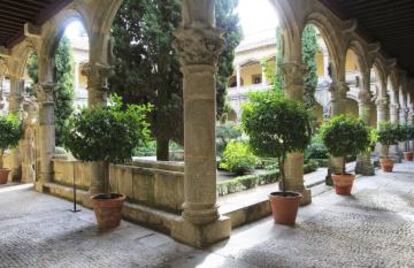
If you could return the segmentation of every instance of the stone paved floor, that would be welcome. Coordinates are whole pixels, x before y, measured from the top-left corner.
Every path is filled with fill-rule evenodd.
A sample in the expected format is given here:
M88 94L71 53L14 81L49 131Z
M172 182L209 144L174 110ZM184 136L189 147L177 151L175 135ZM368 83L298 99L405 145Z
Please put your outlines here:
M27 186L0 187L0 267L163 267L341 267L414 267L414 163L396 165L396 172L387 175L378 170L376 177L360 177L355 185L352 197L340 197L330 191L313 198L313 204L301 209L296 228L274 225L270 217L250 225L234 230L231 238L203 251L193 249L175 242L168 237L134 224L123 222L121 227L109 233L102 234L96 231L93 213L85 208L78 214L69 213L70 206L69 202L31 191Z

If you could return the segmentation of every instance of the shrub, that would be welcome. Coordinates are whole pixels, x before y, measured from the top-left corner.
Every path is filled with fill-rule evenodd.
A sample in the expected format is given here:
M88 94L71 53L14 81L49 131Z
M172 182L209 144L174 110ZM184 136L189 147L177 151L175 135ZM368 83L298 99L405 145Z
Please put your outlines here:
M414 140L414 125L409 125L407 126L408 128L408 140Z
M351 155L356 155L367 150L370 145L370 134L368 128L363 121L347 115L339 115L324 123L320 130L322 139L330 154L335 157L345 157Z
M306 160L313 159L327 159L328 157L328 151L325 145L323 144L315 143L309 145L305 152L305 158Z
M399 142L403 142L404 141L409 140L409 129L408 125L404 124L399 124L397 128L398 135L399 139L398 138Z
M231 141L231 142L227 144L226 148L223 154L223 158L220 164L220 168L239 174L243 174L255 168L257 160L256 156L252 153L248 145L244 143L235 141Z
M219 196L223 196L229 194L242 191L253 188L258 186L277 182L279 177L279 172L276 170L272 170L265 173L260 174L241 176L230 180L222 181L217 183L217 191Z
M240 138L242 134L240 128L236 123L229 121L222 124L217 125L216 128L216 146L217 154L221 157L227 145L231 140L235 140Z
M398 124L387 122L382 122L380 125L378 132L378 140L384 147L386 156L388 159L388 153L389 147L390 145L394 145L398 143L400 139L400 134L398 128L399 128Z
M315 160L310 160L304 164L304 172L305 174L313 172L317 170L319 166L318 162Z
M292 100L284 98L280 93L272 92L260 92L249 94L250 101L243 105L242 124L244 130L249 137L249 144L255 154L262 157L274 157L277 159L279 168L281 173L283 191L286 191L285 182L284 163L288 153L293 152L303 152L310 142L311 137L310 114L303 106Z
M8 149L17 146L18 143L23 134L23 131L21 121L18 117L12 114L4 116L0 116L0 169L3 169L3 162L4 152Z
M147 122L147 115L152 107L143 105L131 105L127 106L126 110L122 110L122 104L120 98L116 97L112 97L112 106L102 106L98 105L91 108L84 109L79 113L75 114L70 121L71 128L66 134L65 143L75 157L82 161L101 161L105 164L106 174L109 163L120 163L131 159L132 152L138 141L146 141L149 136L149 125ZM108 178L105 178L105 187L107 191Z

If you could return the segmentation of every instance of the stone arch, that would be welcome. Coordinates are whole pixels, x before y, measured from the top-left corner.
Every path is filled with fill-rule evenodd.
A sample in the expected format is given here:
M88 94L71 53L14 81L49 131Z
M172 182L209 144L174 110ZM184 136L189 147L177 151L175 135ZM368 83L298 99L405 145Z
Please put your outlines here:
M307 25L311 24L317 27L320 32L323 39L327 47L329 55L329 59L332 64L333 69L332 72L333 78L338 78L338 71L341 61L343 60L341 54L341 45L342 43L339 35L338 34L339 30L334 28L335 22L327 16L319 12L312 12L306 16L304 26L302 32Z
M387 75L384 65L385 67L384 61L383 63L382 59L377 56L374 60L372 67L372 69L376 70L376 73L378 77L379 83L378 83L380 86L378 94L377 92L377 97L385 97L387 93L386 91L387 85Z
M39 65L42 65L47 68L42 75L47 77L49 81L53 81L53 60L55 52L67 26L71 23L75 21L80 21L84 27L89 37L90 35L90 27L88 21L81 10L78 10L74 8L69 8L71 9L66 9L59 13L47 22L43 27L44 31L43 36L42 53L42 57L39 61ZM44 61L41 64L40 61Z
M357 39L353 39L349 41L345 51L346 51L347 54L349 50L351 50L356 54L357 58L357 63L358 63L361 74L363 74L369 70L368 55L367 57L368 54L362 43L358 40Z

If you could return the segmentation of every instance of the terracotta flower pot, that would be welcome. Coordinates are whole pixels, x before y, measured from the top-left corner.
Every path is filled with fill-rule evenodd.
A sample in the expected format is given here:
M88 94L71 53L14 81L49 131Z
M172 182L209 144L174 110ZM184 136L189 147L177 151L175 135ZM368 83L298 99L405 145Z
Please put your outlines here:
M332 178L335 186L335 190L338 195L351 195L352 188L355 177L355 175L351 174L332 174Z
M384 158L385 159L380 159L381 166L384 172L391 172L393 171L394 161L392 159L388 159Z
M98 224L99 229L104 230L110 229L119 226L122 217L121 210L122 212L123 203L125 199L125 195L113 193L109 194L98 194L91 197L93 204L94 209Z
M413 159L414 153L412 152L406 152L402 153L404 154L404 159L407 161L413 161Z
M0 169L0 184L6 184L8 181L8 176L10 172L10 169Z
M272 210L273 217L275 222L280 224L289 225L295 225L295 223L299 206L302 196L300 193L292 192L272 192L269 197Z

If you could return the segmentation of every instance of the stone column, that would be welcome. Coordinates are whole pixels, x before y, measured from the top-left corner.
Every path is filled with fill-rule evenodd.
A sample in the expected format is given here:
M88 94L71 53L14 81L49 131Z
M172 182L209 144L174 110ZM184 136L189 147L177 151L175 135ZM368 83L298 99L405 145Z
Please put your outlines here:
M241 84L241 67L242 66L238 65L236 67L236 86L238 90L242 85Z
M371 102L372 95L370 89L371 83L370 70L368 70L363 73L362 84L358 96L358 101L359 117L367 126L371 126L370 122ZM370 158L370 152L366 153L360 153L357 157L357 161L355 169L355 174L361 174L366 176L370 176L375 175L375 170Z
M345 80L334 80L331 84L329 89L330 95L330 116L331 118L337 115L345 114L346 95L349 90L348 86L345 82ZM345 161L344 157L329 157L329 163L328 172L325 181L326 184L332 186L333 184L331 173L343 173L345 170Z
M393 123L399 123L399 105L393 101L392 102L390 106L390 122ZM400 163L402 158L399 152L399 148L398 144L394 145L391 145L390 148L390 155L393 160L399 163L399 161Z
M289 153L287 157L285 164L286 186L286 190L298 192L302 194L301 205L306 205L311 203L311 190L306 188L304 184L304 178L303 180L304 172L303 168L304 166L304 158L303 153ZM293 62L289 63L283 63L281 67L283 72L284 84L284 91L287 97L302 103L303 99L304 84L303 79L305 71L305 67L302 63ZM282 187L281 183L279 186Z
M8 101L9 101L9 112L16 115L20 117L22 116L22 106L23 98L22 94L24 86L24 80L18 77L10 76L10 93ZM22 161L21 150L22 140L16 147L11 150L11 156L13 161L12 164L11 179L13 182L17 182L21 181L22 177Z
M401 90L400 93L400 109L399 120L400 124L407 124L408 115L407 100L403 94ZM402 152L406 152L408 149L408 143L407 141L403 141L399 143L399 147L401 151Z
M180 54L181 71L183 75L184 132L185 165L184 170L184 192L185 200L183 207L182 220L173 224L171 234L176 240L198 247L204 247L215 242L229 237L231 230L230 219L219 215L216 194L216 162L215 139L216 107L215 75L218 56L224 44L220 31L215 28L214 17L214 1L209 0L191 1L183 1L183 23L175 33L176 40L175 45Z
M413 101L414 101L411 97L411 102L410 100L409 104L408 120L408 124L413 125L414 125L414 105ZM414 140L410 140L412 141L409 141L410 147L410 151L414 151Z
M54 155L55 148L55 144L54 107L54 103L53 94L56 84L48 82L48 83L37 84L36 87L37 96L39 104L39 139L40 161L40 181L36 182L36 189L39 191L43 191L44 184L50 182L53 177L52 159Z
M268 84L266 76L265 68L263 65L261 68L262 72L261 70L262 80L262 85L265 86Z
M84 65L82 70L83 76L84 74L87 78L88 102L88 107L91 107L95 105L107 105L107 79L112 73L112 69L110 65L96 62L91 62Z
M371 93L369 89L370 84L369 80L369 76L365 75L364 79L363 86L360 91L358 96L359 100L358 104L359 108L359 116L364 122L368 126L370 126L370 120L371 98ZM357 158L357 162L355 168L355 174L361 174L366 176L370 176L375 175L375 170L370 158L370 152L366 152L368 153L363 153L359 154Z
M379 130L382 122L386 122L389 121L389 102L387 97L379 96L376 101L377 111L377 129ZM384 158L387 154L388 148L385 148L381 143L380 146L380 156Z
M3 94L4 87L3 83L4 79L4 75L0 75L0 115L2 112L4 111L2 111L4 107Z

